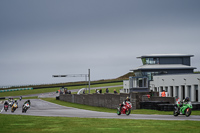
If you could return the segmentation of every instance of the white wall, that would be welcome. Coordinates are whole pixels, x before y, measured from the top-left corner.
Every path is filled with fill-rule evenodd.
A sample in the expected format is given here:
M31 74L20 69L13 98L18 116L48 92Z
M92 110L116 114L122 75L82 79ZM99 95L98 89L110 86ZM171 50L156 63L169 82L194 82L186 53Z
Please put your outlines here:
M199 84L200 80L197 79L200 79L200 74L181 74L179 75L169 75L157 76L153 76L153 80L155 81L151 81L150 84L152 84L156 86L176 86L188 84L192 85L193 84Z
M123 80L123 89L124 93L129 93L130 90L128 89L130 88L129 85L129 80ZM127 90L128 90L128 91L127 92Z
M195 101L196 99L196 89L198 89L198 102L200 102L200 74L179 74L177 75L170 75L154 76L152 81L149 83L153 86L149 89L154 90L155 90L155 87L159 88L159 93L163 88L165 91L167 87L169 94L169 95L173 94L173 98L174 96L178 96L179 99L182 100L185 93L185 97L190 97L191 101ZM177 88L178 90L178 92L174 89ZM172 89L172 90L170 89L171 87Z

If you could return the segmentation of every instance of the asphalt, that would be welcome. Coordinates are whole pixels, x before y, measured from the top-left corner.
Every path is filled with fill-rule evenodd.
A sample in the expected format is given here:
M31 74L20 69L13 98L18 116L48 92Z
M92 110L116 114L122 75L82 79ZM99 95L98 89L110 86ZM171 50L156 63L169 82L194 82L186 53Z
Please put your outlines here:
M22 106L25 101L26 100L19 101L19 106L17 110L13 113L11 113L11 109L9 107L9 109L6 113L3 109L3 104L0 104L0 110L2 114L24 115L41 116L63 117L70 117L89 118L99 118L118 119L136 119L155 120L185 120L200 121L200 116L191 115L190 117L185 117L187 116L182 115L175 117L172 115L151 115L135 114L131 114L128 116L124 114L120 115L118 115L115 113L111 113L101 112L86 110L63 106L52 103L38 99L31 99L31 106L29 110L25 113L22 113Z

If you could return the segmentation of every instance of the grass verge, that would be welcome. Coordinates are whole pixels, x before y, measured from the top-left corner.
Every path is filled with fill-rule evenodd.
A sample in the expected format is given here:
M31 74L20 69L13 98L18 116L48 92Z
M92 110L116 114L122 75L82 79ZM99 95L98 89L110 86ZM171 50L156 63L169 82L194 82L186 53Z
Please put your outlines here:
M8 132L13 133L17 132L24 133L30 132L28 133L55 133L59 132L60 133L64 132L77 133L83 132L92 133L100 133L105 132L114 133L119 132L128 133L132 132L137 133L147 133L151 132L156 133L162 132L163 133L171 133L169 132L175 133L179 132L183 133L194 132L199 132L200 128L200 125L199 127L200 122L198 121L176 121L144 120L140 120L108 119L86 118L78 118L56 117L43 117L35 116L13 115L6 115L0 114L0 120L1 118L0 124L1 132Z
M56 87L54 88L48 88L40 89L26 90L16 91L6 92L2 92L0 93L0 97L13 96L27 95L32 94L46 93L49 92L55 92L60 89L60 87ZM116 82L118 83L114 83L98 84L89 86L92 88L97 87L111 86L120 85L124 84L122 83L124 82ZM72 87L68 87L67 86L68 90L79 89L87 87L85 86L73 86ZM91 93L94 93L95 90L91 90ZM120 89L123 87L119 87ZM113 93L112 89L111 90Z

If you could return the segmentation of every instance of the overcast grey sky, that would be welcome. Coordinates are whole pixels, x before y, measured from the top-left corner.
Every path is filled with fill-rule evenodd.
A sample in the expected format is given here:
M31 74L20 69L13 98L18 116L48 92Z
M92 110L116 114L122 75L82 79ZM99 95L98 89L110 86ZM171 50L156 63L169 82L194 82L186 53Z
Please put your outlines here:
M115 78L129 72L129 70L142 65L142 62L135 57L147 54L173 53L188 54L193 54L192 61L192 66L197 67L196 71L200 69L200 1L198 0L33 0L1 0L0 5L0 85L36 84L43 83L51 83L85 80L85 78L52 78L52 74L87 74L89 67L91 70L91 80L106 79Z

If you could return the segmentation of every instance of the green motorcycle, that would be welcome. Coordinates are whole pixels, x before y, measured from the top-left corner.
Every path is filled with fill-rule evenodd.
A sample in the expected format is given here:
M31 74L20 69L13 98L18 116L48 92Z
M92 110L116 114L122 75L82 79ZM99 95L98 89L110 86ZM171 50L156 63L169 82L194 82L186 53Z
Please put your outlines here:
M185 104L185 103L175 105L174 108L174 116L182 115L186 115L184 116L189 117L191 114L192 109L192 105L191 102L189 102Z

